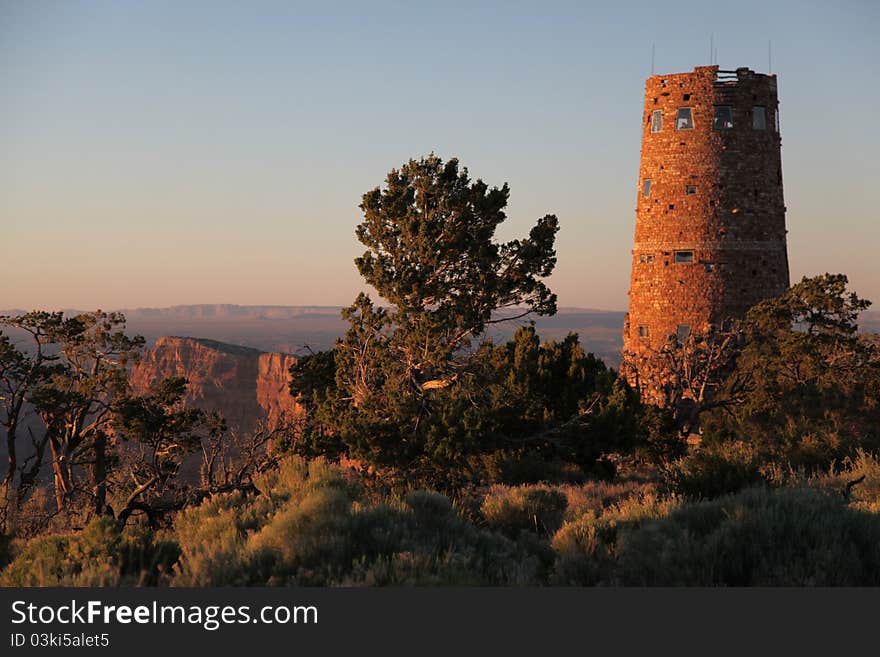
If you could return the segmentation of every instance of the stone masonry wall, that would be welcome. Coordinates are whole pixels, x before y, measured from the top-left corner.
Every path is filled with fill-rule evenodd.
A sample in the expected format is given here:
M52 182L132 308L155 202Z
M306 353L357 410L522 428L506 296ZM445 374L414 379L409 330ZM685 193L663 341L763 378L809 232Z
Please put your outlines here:
M789 284L781 163L776 76L753 73L748 68L726 73L712 66L698 67L691 73L649 77L646 83L629 308L624 330L624 353L637 354L661 347L682 326L696 334L730 317L742 317L752 305L783 292ZM692 129L675 129L678 108L691 108ZM754 107L764 108L765 129L753 127ZM716 107L728 108L732 126L723 108L716 123ZM662 126L654 124L654 111L660 111ZM646 196L645 180L652 181Z

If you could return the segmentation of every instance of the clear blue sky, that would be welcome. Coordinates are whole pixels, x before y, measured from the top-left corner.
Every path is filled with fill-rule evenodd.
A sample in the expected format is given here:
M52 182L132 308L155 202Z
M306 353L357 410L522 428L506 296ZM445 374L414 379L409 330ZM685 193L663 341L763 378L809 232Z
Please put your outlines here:
M105 308L188 303L349 304L362 285L351 260L362 250L354 235L360 197L403 161L432 151L444 158L458 156L474 177L511 186L509 217L500 238L523 236L537 217L549 212L559 215L558 268L549 282L564 306L625 309L636 194L643 85L656 44L656 73L687 71L709 63L709 39L712 34L722 69L746 66L766 72L768 38L773 44L772 70L779 75L784 177L792 277L835 270L847 272L857 292L880 303L880 79L880 2L753 2L451 3L140 2L0 1L0 306Z

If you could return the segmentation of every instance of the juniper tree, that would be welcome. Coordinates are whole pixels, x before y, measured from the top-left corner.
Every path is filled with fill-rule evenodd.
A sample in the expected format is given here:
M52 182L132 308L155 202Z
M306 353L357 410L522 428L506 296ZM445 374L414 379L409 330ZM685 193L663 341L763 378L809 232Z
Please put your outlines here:
M74 494L80 491L80 470L86 470L90 488L88 492L96 513L104 513L108 459L114 456L108 447L113 438L110 424L114 403L129 391L128 367L130 362L138 357L144 344L144 337L125 335L125 316L120 313L96 311L63 318L52 327L48 336L58 349L58 366L49 379L31 393L30 398L45 425L52 458L54 489L57 508L62 511Z
M53 334L63 321L63 314L36 311L20 315L0 317L0 325L21 334L26 340L21 344L0 331L0 419L0 424L6 432L7 465L1 486L3 491L0 530L5 529L10 505L19 506L34 487L43 464L48 436L42 428L34 427L30 419L34 409L30 403L31 395L63 369L51 346Z
M540 279L550 275L556 263L554 244L559 220L549 213L537 221L527 238L500 243L495 240L496 229L505 221L509 190L507 184L491 188L481 180L472 181L466 168L460 169L457 158L445 162L433 155L418 161L412 160L387 175L385 188L376 188L365 194L360 206L365 218L357 227L356 236L368 249L354 261L359 272L388 304L387 323L391 329L385 342L415 389L434 378L447 376L455 355L492 324L532 314L548 315L556 312L556 297ZM504 309L514 309L512 314L496 315Z
M473 444L473 432L454 427L447 402L456 395L469 395L479 377L473 341L484 336L491 325L536 314L548 315L556 312L556 297L542 279L552 274L556 261L554 244L559 222L551 213L537 220L526 238L500 242L495 239L497 229L505 220L509 186L490 187L480 179L474 181L455 158L445 162L433 155L417 161L413 159L387 175L384 187L367 191L362 200L363 221L356 228L356 237L367 249L355 261L358 271L384 301L378 304L364 293L342 314L351 327L334 348L333 381L324 361L306 357L294 369L293 393L304 394L319 419L307 441L319 451L314 435L357 458L378 466L396 466L408 472L458 462L465 453L479 451L475 444L464 445L454 437L463 435ZM324 382L317 381L314 374L324 374Z
M742 326L742 350L736 361L736 368L721 387L720 394L728 394L729 387L746 382L741 391L741 402L722 414L714 413L706 430L711 437L732 437L753 443L769 457L810 467L822 467L859 449L875 450L880 447L880 345L877 334L859 334L858 317L871 304L847 289L847 277L842 274L825 274L810 278L805 277L779 297L762 302L750 310Z
M220 417L197 408L186 408L183 402L188 382L184 377L172 377L156 381L144 394L124 396L114 406L112 425L116 436L127 443L126 466L118 484L119 492L124 494L124 501L118 512L118 520L123 524L134 511L146 512L151 523L164 512L184 507L190 490L176 479L185 459L200 448L204 435L221 435L225 428Z

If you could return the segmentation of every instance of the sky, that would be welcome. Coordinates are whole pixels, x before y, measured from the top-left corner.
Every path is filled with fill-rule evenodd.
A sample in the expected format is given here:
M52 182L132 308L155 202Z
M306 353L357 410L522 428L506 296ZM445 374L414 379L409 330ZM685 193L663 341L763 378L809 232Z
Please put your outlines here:
M778 75L791 280L828 271L846 273L855 292L880 304L880 79L880 2L860 1L616 2L377 2L68 1L0 0L0 308L124 308L199 303L348 305L363 287L352 260L364 250L354 237L362 194L382 184L389 169L432 152L444 159L457 156L472 176L493 185L510 184L508 219L497 231L501 241L525 236L537 218L551 212L559 216L558 265L548 282L563 306L626 309L637 187L644 79L650 75L653 45L655 73L683 72L709 63L710 38L722 69L768 70L768 41L772 42L772 71Z

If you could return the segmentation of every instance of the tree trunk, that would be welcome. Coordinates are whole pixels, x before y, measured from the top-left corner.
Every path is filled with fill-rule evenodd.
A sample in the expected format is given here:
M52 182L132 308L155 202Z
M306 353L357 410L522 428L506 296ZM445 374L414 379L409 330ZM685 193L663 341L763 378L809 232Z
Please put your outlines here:
M94 510L97 515L103 515L106 504L106 435L101 431L97 431L94 442L94 461L91 467L92 488L94 501Z
M46 445L49 437L44 433L40 440L35 440L32 430L28 427L28 432L31 438L31 442L34 452L33 458L25 460L21 467L19 478L18 488L16 494L17 504L20 506L37 483L40 472L43 464Z
M16 444L17 422L17 418L11 418L6 427L7 439L7 455L8 469L4 477L2 485L4 489L4 493L7 499L12 497L14 486L14 478L18 466L17 459Z
M15 497L14 486L14 479L17 468L16 443L16 419L12 417L6 426L7 437L8 469L0 485L2 497L0 509L0 532L6 533L10 522L10 507L12 502Z
M64 444L56 438L52 437L50 441L52 456L53 477L56 505L57 511L63 511L68 497L71 491L71 485L70 474L67 461L69 456L64 448Z

